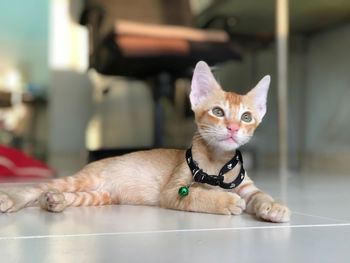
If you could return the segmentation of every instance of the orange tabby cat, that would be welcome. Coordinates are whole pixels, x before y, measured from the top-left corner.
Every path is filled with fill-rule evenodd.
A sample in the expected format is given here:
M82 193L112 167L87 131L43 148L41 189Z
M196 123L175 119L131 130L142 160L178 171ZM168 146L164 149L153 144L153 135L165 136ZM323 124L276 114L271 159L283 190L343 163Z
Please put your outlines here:
M237 165L224 174L224 182L231 182L240 176L244 180L236 187L228 190L223 188L202 183L193 182L193 176L186 159L184 150L157 149L137 152L118 157L106 159L89 164L73 176L53 180L35 187L23 187L3 189L0 193L0 212L14 212L22 208L30 206L38 206L52 212L60 212L69 206L82 206L118 204L151 205L180 210L220 214L240 214L245 210L258 218L274 222L287 222L290 218L290 212L287 207L276 202L267 194L258 189L244 171L240 174L241 165ZM193 139L192 156L199 168L209 174L217 174L220 170L234 155L237 148L248 142L266 112L266 101L270 80L269 76L264 77L248 94L244 95L223 91L214 78L206 62L199 62L196 66L192 81L190 97L192 108L194 112L198 130ZM188 195L179 195L179 188L188 186Z

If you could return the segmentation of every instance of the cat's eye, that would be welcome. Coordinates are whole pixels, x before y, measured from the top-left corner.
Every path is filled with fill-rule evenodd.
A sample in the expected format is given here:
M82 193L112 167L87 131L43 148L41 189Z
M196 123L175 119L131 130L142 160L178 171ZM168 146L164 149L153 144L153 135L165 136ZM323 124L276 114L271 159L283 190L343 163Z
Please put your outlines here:
M252 114L249 112L244 112L241 117L241 120L248 123L252 121Z
M219 107L215 107L212 109L212 113L216 116L218 117L222 117L224 116L224 112L223 109L222 109Z

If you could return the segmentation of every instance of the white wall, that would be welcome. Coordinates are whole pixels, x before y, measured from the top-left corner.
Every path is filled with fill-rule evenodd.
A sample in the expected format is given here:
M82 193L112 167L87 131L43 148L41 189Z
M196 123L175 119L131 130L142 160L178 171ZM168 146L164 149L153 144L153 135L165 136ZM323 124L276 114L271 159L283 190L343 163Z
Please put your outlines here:
M80 169L86 162L85 133L92 109L92 102L91 98L92 92L91 84L86 73L81 73L73 71L55 70L51 70L51 82L49 96L49 164L61 174L67 175Z
M350 24L316 36L311 39L308 44L307 71L305 96L306 98L305 112L306 116L304 141L306 161L312 168L329 170L333 172L338 170L348 172L350 168L350 105L349 101L350 97L350 57L349 53L350 41Z
M350 24L327 33L316 36L309 42L308 51L308 60L307 89L306 94L308 102L306 106L307 120L306 127L307 131L305 140L306 151L310 152L329 153L339 153L350 154L350 105L349 101L350 97L350 57L349 53L350 41Z
M77 153L85 151L85 139L84 132L92 112L92 99L91 101L92 91L91 84L86 73L80 73L72 71L60 71L56 70L51 73L50 106L50 145L51 153L61 153L65 154L70 153Z

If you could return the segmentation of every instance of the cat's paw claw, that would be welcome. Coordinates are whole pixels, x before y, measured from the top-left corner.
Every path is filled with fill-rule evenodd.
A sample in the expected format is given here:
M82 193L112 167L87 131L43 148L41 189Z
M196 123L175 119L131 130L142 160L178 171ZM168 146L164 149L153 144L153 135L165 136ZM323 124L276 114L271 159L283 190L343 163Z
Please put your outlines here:
M62 212L66 206L65 198L63 194L57 190L53 189L51 189L41 194L39 198L39 203L41 208L51 212Z
M228 193L229 195L228 199L227 200L228 204L226 209L225 214L229 214L238 215L242 213L245 210L246 206L245 200L236 194L232 193Z
M256 215L260 218L264 220L279 223L289 222L290 220L290 215L291 213L289 209L285 206L276 202L263 202L263 203L259 205Z
M7 194L3 193L0 192L0 211L1 213L10 212L10 209L14 206L14 202L13 201Z

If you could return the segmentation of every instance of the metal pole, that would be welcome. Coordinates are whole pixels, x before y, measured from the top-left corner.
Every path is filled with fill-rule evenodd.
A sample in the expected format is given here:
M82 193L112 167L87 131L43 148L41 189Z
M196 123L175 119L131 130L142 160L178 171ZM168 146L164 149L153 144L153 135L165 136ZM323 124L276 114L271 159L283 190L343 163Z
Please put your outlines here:
M288 0L276 0L276 28L277 50L277 71L278 99L278 106L279 140L279 168L281 174L286 174L288 167L288 43L289 27Z

